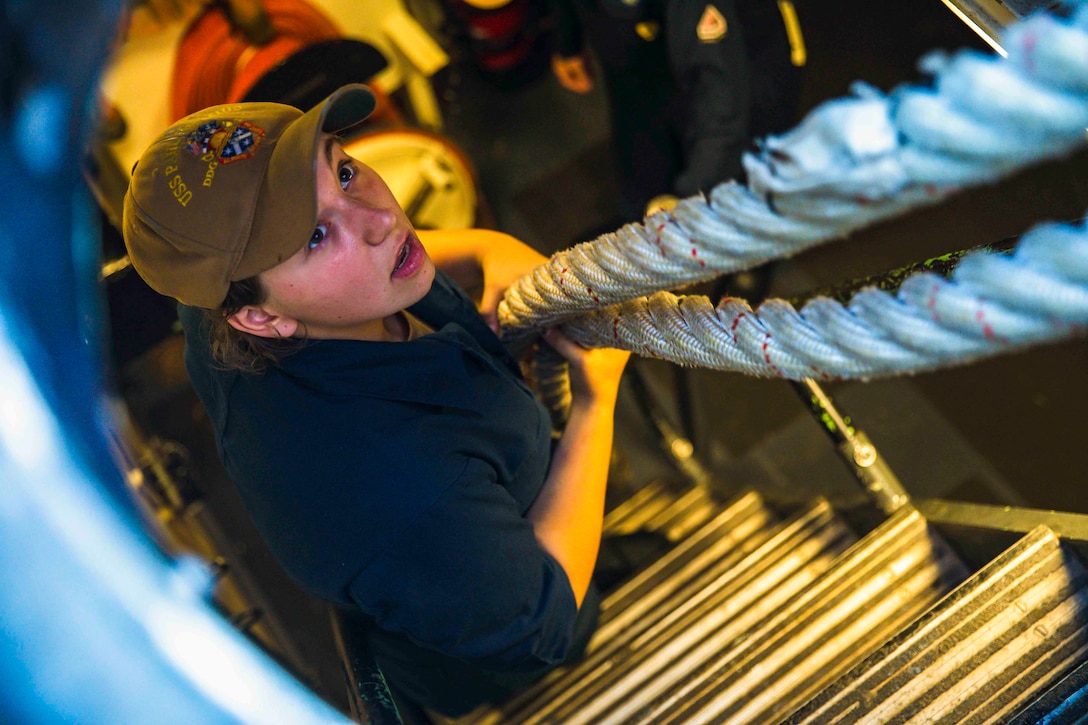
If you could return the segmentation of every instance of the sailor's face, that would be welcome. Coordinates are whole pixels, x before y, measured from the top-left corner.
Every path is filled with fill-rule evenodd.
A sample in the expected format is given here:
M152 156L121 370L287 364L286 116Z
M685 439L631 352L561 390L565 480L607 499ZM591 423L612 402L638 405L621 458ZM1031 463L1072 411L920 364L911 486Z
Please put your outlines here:
M311 239L291 258L259 276L268 293L264 307L300 322L308 337L382 339L383 320L420 300L429 290L435 275L434 266L418 238L413 227L386 184L373 169L347 155L338 139L329 135L320 144L317 163L317 221Z

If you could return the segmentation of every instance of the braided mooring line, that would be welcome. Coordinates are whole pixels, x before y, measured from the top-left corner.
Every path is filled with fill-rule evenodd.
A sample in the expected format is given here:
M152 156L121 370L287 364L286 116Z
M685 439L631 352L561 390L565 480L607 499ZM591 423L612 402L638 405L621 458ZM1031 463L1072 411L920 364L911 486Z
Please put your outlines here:
M765 139L761 153L747 156L748 187L731 182L715 187L708 200L698 196L683 201L670 213L660 213L559 254L511 287L499 309L506 340L515 346L539 327L565 320L568 331L585 345L617 346L682 363L768 376L803 377L864 377L928 369L1006 349L1083 332L1085 320L1078 310L1020 309L1023 286L1055 285L1068 298L1084 293L1085 279L1062 279L1060 270L1021 269L1024 257L971 256L953 285L930 274L902 286L895 304L876 301L888 293L864 290L845 309L828 300L814 300L799 314L782 301L767 301L756 314L743 300L725 300L716 311L706 298L678 297L665 292L616 306L644 294L737 271L843 236L872 223L939 200L966 185L986 183L1040 160L1064 155L1085 142L1088 113L1088 9L1080 6L1068 20L1040 14L1011 27L1004 38L1008 58L965 51L951 57L931 53L922 63L936 78L931 88L903 87L886 96L867 88L815 109L796 129L781 137ZM907 302L918 298L942 312L927 318ZM980 279L996 273L1002 281Z
M1012 256L984 251L965 256L948 280L931 272L908 276L895 295L872 287L861 291L845 306L824 296L810 301L799 312L783 300L767 300L755 311L743 300L727 298L715 309L706 297L678 297L666 292L587 313L565 324L567 335L589 347L612 346L681 364L738 372L761 377L836 379L873 378L939 368L1088 332L1088 228L1051 224L1035 228L1022 238Z

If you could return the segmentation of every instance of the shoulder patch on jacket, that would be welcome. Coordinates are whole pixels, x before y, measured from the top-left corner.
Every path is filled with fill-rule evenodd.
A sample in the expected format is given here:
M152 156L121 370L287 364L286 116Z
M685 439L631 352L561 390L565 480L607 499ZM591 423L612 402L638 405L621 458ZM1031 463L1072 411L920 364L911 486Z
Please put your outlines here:
M717 41L724 37L727 31L727 23L724 17L718 9L709 3L705 9L697 25L696 32L698 39L704 43L712 43Z

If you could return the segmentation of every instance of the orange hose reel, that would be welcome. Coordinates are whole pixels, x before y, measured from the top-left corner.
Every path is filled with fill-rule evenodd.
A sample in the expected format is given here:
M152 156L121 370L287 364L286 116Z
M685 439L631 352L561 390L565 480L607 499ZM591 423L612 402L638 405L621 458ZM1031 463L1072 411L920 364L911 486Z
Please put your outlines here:
M259 46L251 44L242 31L235 27L218 3L209 5L188 27L175 56L172 92L172 112L175 120L209 106L243 100L248 91L263 75L301 49L316 43L341 37L340 31L333 21L316 8L302 0L261 0L275 34L272 40Z

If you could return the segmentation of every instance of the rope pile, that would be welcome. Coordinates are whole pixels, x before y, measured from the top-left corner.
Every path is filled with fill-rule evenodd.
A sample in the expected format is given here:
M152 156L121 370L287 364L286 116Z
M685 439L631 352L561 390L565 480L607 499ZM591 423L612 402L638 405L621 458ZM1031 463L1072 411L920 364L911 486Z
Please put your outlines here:
M1085 143L1088 124L1088 8L1078 5L1069 18L1040 14L1010 27L1003 39L1007 58L966 51L953 55L929 54L920 64L935 79L930 87L904 86L887 95L858 84L853 96L824 103L787 135L765 139L759 153L746 155L747 185L727 181L709 194L683 200L674 208L558 254L510 288L499 309L505 341L516 349L532 338L539 327L561 323L571 337L590 347L613 346L680 363L770 377L864 378L932 369L1015 348L1084 333L1088 326L1088 236L1083 226L1045 226L1026 236L1013 256L980 253L964 258L950 280L928 273L909 278L894 295L872 289L860 292L845 307L824 297L812 300L799 313L782 300L769 300L755 310L742 300L726 298L716 308L704 297L680 297L660 291L746 269L842 237L871 224L941 200L966 186L989 183L1029 165L1068 154Z

